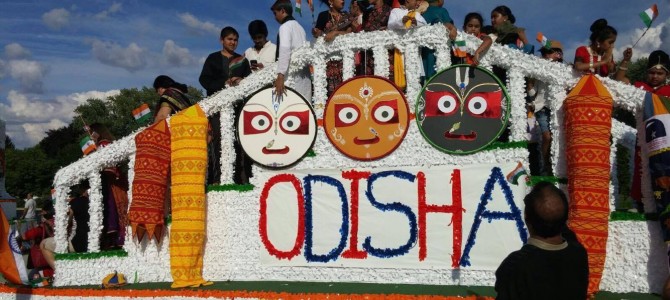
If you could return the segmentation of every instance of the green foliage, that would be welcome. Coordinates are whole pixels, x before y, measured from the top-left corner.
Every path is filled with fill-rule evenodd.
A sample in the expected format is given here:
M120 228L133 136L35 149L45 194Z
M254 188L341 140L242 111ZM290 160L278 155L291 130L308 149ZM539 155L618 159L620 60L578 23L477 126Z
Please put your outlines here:
M635 61L636 62L629 63L628 70L626 71L626 75L629 79L632 84L639 81L644 82L646 78L647 69L646 67L649 59L645 58L641 58Z
M5 141L5 149L15 149L15 146L12 141L10 137L8 136L6 136Z
M46 154L39 146L28 148L22 150L12 149L7 149L6 154L6 164L7 168L6 181L6 185L8 192L16 196L23 197L30 192L37 196L44 198L49 196L54 176L58 168L54 161L48 158Z
M68 126L48 131L46 137L39 142L35 147L17 150L9 138L6 139L6 160L7 170L6 186L9 193L20 198L31 192L44 199L49 199L53 179L59 168L69 165L82 157L82 153L79 143L86 133L83 129L84 124L103 123L117 139L128 135L142 126L136 122L131 111L146 102L153 111L159 97L153 88L145 87L141 88L122 89L118 95L109 97L105 99L89 99L74 110L76 115ZM190 86L188 95L194 103L203 99L203 92Z

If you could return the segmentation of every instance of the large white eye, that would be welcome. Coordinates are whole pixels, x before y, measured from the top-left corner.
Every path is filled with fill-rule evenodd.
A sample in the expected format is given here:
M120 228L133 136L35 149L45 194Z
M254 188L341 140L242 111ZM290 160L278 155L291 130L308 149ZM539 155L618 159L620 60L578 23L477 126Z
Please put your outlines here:
M281 119L281 125L283 130L292 132L296 130L300 127L301 123L301 119L296 116L287 116L287 117Z
M487 108L487 102L484 98L479 96L474 96L468 103L468 108L470 112L474 114L479 115L485 112Z
M378 122L383 123L390 121L394 116L395 114L395 110L391 107L387 105L382 105L375 109L373 113L375 118Z
M351 124L352 123L358 119L358 111L352 107L344 107L339 111L338 116L339 120L343 123L347 124Z
M259 131L264 131L268 129L271 125L271 121L270 120L267 116L263 114L259 114L259 115L254 116L251 121L251 126L255 129Z
M441 112L446 114L451 113L456 109L457 105L457 101L453 96L449 95L445 95L445 96L440 97L438 101L438 108Z

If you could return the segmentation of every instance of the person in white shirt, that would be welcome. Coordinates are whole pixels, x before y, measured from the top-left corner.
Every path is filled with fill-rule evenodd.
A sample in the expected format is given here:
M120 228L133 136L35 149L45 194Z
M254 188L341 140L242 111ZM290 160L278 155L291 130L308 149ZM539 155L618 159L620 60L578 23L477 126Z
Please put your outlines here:
M271 8L276 20L280 24L277 42L277 76L275 82L275 89L277 94L281 95L285 94L285 89L284 85L289 68L291 52L307 43L305 30L292 16L293 7L290 0L277 0ZM293 79L294 84L293 88L311 103L311 83L308 65L304 67L297 73Z
M254 45L245 51L244 55L249 62L252 71L256 71L261 69L275 61L276 50L277 46L267 39L268 31L266 24L261 20L254 20L249 24L248 29L249 33Z
M422 26L426 25L426 21L420 13L416 12L416 10L418 7L418 0L399 0L401 7L392 9L390 14L387 28L394 30L401 29L405 29Z
M35 215L36 209L36 203L35 198L34 198L32 193L28 193L28 194L25 200L25 204L23 214L20 219L27 219L31 220L35 218L36 214Z

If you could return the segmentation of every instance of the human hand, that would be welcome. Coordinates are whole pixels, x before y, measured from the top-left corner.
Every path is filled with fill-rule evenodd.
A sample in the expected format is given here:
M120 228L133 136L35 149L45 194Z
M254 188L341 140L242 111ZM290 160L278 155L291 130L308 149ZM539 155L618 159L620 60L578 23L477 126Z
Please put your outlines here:
M473 63L471 64L474 66L478 66L480 62L480 54L477 52L475 52L472 58Z
M325 41L330 42L334 40L338 35L339 34L335 31L332 31L325 35Z
M624 50L623 55L623 60L626 61L631 61L633 53L632 48L628 48Z
M280 97L286 93L284 86L284 75L282 74L278 74L274 84L275 88L275 91L279 98Z
M322 34L323 36L323 31L315 27L315 28L312 29L312 33L314 38L317 38L321 36Z

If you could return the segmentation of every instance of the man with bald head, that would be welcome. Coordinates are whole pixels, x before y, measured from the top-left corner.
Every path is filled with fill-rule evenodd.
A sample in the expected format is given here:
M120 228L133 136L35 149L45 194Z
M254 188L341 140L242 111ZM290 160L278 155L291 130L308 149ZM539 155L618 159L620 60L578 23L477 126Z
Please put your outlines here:
M521 249L510 254L501 264L496 272L496 278L495 289L497 293L496 299L586 299L588 282L588 258L585 249L576 240L564 238L563 232L569 232L566 225L568 217L568 203L566 195L559 189L549 182L539 182L524 199L525 206L524 217L530 236L527 243Z

